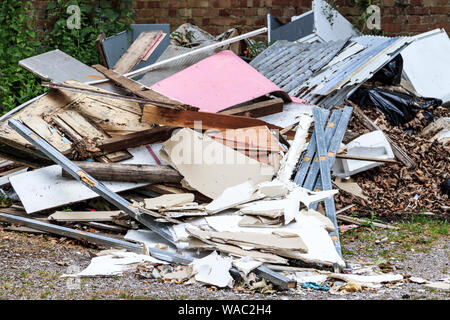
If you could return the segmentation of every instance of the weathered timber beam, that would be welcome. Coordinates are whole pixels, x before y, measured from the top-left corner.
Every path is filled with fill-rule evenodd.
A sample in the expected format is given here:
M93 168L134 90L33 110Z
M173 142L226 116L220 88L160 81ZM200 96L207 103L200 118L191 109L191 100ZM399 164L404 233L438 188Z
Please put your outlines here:
M140 182L167 183L179 183L183 177L174 169L169 166L134 164L106 163L79 161L73 163L95 178L104 181ZM69 173L63 170L63 177L72 177Z
M284 103L283 99L279 98L275 98L277 99L272 99L260 102L255 103L248 105L230 109L224 110L217 113L228 115L244 116L248 117L257 118L277 113L282 112Z
M163 126L165 127L158 127L115 137L106 139L100 141L98 147L105 153L109 153L148 144L152 144L168 140L171 136L176 127Z

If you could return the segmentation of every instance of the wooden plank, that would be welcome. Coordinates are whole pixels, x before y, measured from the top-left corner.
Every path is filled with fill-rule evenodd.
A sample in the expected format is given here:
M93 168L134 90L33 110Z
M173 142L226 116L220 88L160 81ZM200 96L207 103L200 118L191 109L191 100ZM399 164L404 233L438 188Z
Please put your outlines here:
M201 129L235 129L258 126L266 126L271 129L276 129L281 130L282 128L268 123L264 121L257 119L246 117L204 112L198 112L183 110L164 109L150 105L145 105L142 120L143 122L180 127L186 127L193 128L197 125L196 122L201 122ZM294 135L296 133L290 132Z
M107 78L138 96L149 100L156 101L162 106L179 108L184 109L188 109L197 110L199 108L190 107L183 104L177 101L171 99L153 90L147 88L141 84L118 73L113 70L105 68L104 66L98 65L91 66L98 71L104 74Z
M21 117L20 120L33 130L54 147L61 152L65 152L71 149L72 144L68 139L64 140L57 130L52 127L45 121L41 117L37 116L29 116L25 117Z
M108 66L108 65L103 48L101 43L105 38L106 40L106 34L102 31L99 35L94 42L95 45L102 59L103 63L107 68Z
M372 224L377 227L390 229L394 230L398 230L400 228L376 222L373 222L369 220L360 219L360 218L351 217L343 215L337 215L337 219L345 222L354 224L359 225L368 225Z
M164 39L167 35L167 33L162 33L162 30L161 33L159 35L152 44L149 45L149 46L144 53L142 57L142 61L147 61L155 50L156 50L159 45Z
M48 217L49 220L53 220L63 222L104 222L113 221L113 217L120 215L124 211L70 211L69 212L63 211L56 211Z
M122 56L116 63L112 69L118 73L123 74L132 71L135 67L142 59L145 54L146 49L153 43L155 42L156 38L160 35L162 31L147 31L141 33Z
M410 158L406 152L399 146L389 138L389 136L385 134L386 138L390 144L392 148L394 154L403 164L409 168L415 168L417 164L416 164L414 160ZM367 117L357 105L350 101L345 102L349 104L354 107L354 114L361 122L364 126L370 130L382 130Z
M338 158L345 159L358 160L363 161L382 162L394 163L398 163L398 161L394 159L384 159L380 158L368 157L357 156L345 154L337 154L336 157Z
M103 152L107 153L126 149L148 144L153 144L158 142L162 142L168 140L171 136L172 132L177 128L175 127L164 126L141 131L128 134L107 139L100 141L98 146Z
M275 98L277 99L272 99L240 107L224 110L217 113L221 114L243 116L257 118L277 113L282 112L284 103L283 99L279 98Z
M78 161L79 162L72 162L95 178L104 181L140 182L169 183L178 183L181 181L182 177L176 170L168 166L134 164L105 163ZM62 176L65 177L71 177L67 172L63 171Z

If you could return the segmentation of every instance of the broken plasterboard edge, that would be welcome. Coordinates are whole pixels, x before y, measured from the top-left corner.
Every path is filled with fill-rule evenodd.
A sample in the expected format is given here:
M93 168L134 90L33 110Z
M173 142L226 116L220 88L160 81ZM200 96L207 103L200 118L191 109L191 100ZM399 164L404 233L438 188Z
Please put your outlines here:
M250 158L241 153L218 142L207 136L190 129L184 128L175 133L172 138L165 142L161 151L163 158L168 159L184 178L190 186L206 196L212 199L219 197L226 188L234 186L249 180L256 184L272 179L274 172L273 167Z
M240 216L212 216L204 218L210 227L216 231L249 232L265 233L270 234L273 232L284 232L295 233L299 235L308 249L308 253L297 253L295 258L307 262L321 263L331 265L335 263L343 267L345 266L344 260L339 256L327 231L316 223L305 225L296 221L282 227L270 228L246 227L239 227Z
M11 184L18 195L28 214L65 205L98 197L98 194L88 188L76 180L62 177L62 168L58 165L51 166L20 174L10 178ZM134 157L119 163L138 164L156 164L156 161L145 146L128 150ZM118 192L133 189L144 186L149 185L148 183L114 182L110 182L104 181L104 185L113 191Z
M250 179L238 185L232 187L226 188L220 196L215 199L205 207L206 211L210 214L214 214L221 211L246 203L259 198L261 198L254 194L255 190L254 184Z
M193 272L196 281L212 285L219 287L233 287L234 281L229 272L232 266L232 258L228 257L222 257L215 251L208 256L200 259L195 259L191 264Z
M85 269L78 273L72 274L65 274L60 277L83 277L106 276L120 275L124 272L132 270L136 268L137 264L145 262L157 265L167 264L168 263L147 255L130 252L117 251L112 254L104 255L92 258L91 263Z
M288 151L281 161L281 167L278 172L277 179L283 182L291 181L291 177L301 155L305 148L306 139L308 135L308 131L310 127L313 122L313 118L309 115L303 114L299 120L299 124L297 127L295 136L294 141L291 145Z
M151 210L157 210L161 208L168 208L181 205L188 203L192 203L194 200L194 194L190 193L181 193L179 194L168 194L162 195L158 197L152 198L148 198L144 200L145 204L145 208Z

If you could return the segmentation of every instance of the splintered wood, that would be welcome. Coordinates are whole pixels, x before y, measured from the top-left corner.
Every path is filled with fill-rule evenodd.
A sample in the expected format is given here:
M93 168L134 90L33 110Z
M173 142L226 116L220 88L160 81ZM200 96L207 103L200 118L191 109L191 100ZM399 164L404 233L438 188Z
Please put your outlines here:
M142 32L138 37L121 57L114 66L113 70L120 74L123 74L133 70L136 65L147 56L151 48L159 43L158 41L161 37L163 31L150 31L146 32Z
M152 128L150 124L140 122L142 112L138 103L71 92L59 90L51 90L51 91L25 108L17 112L12 118L20 120L46 140L59 151L73 158L84 159L101 151L96 146L98 142L110 137L141 131ZM24 158L31 159L39 156L34 147L8 126L7 122L1 122L0 127L0 142L15 150L20 150ZM102 92L107 91L75 81L66 81L67 84ZM104 161L108 161L129 158L126 154L122 153L109 159L105 157ZM2 148L0 154L8 152L7 148ZM30 164L36 167L35 163Z

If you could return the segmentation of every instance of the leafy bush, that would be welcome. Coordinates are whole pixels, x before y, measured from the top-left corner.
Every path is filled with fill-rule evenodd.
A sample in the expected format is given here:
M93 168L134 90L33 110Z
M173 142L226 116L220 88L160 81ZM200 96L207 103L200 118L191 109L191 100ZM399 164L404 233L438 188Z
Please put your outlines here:
M36 20L33 5L30 1L10 0L1 0L0 5L0 23L2 27L0 34L0 115L22 103L46 91L40 84L40 80L31 73L18 65L20 60L55 49L59 49L88 65L100 63L100 57L93 42L102 31L108 36L128 29L132 19L132 0L119 1L63 0L49 1L46 10L46 15L50 23L42 30L38 30L35 25ZM81 29L68 29L67 20L71 14L66 12L69 5L79 5L81 13Z
M0 5L0 24L2 27L0 34L0 115L5 112L39 94L43 91L36 77L29 72L18 65L19 61L27 57L35 55L39 53L38 49L41 45L38 34L33 27L34 22L33 17L28 15L32 6L31 2L13 1L3 0Z

